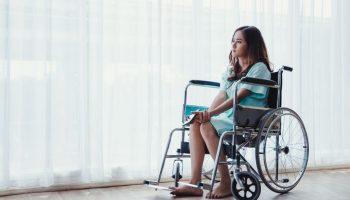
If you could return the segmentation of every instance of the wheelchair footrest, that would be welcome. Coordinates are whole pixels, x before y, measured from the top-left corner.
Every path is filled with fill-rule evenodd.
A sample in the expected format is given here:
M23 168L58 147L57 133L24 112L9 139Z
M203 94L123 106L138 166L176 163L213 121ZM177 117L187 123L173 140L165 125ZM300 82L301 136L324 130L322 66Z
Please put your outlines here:
M209 184L204 183L200 182L196 185L194 184L187 183L181 182L178 182L180 186L181 185L189 186L195 188L201 188L205 190L211 190L211 185Z
M148 185L159 185L159 183L155 181L145 180L144 179L143 184Z
M207 190L211 190L212 189L210 184L200 183L200 187L201 185L202 189Z
M168 187L160 186L159 187L159 183L155 181L144 180L144 181L143 183L149 187L155 188L155 190L163 190L170 191L174 191L174 190Z
M199 188L201 187L200 183L201 184L200 182L198 185L182 182L178 182L180 186L181 185L190 186L190 187Z

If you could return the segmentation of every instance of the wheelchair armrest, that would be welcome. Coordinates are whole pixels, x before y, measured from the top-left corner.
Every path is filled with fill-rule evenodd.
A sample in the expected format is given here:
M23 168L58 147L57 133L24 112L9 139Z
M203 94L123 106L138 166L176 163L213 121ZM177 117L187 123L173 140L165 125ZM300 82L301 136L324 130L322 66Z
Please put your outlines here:
M189 83L194 85L214 87L220 87L220 83L216 82L209 81L197 80L190 80Z
M251 84L260 85L273 88L278 88L279 86L275 81L271 80L255 78L248 77L244 77L241 79L241 83L246 83Z

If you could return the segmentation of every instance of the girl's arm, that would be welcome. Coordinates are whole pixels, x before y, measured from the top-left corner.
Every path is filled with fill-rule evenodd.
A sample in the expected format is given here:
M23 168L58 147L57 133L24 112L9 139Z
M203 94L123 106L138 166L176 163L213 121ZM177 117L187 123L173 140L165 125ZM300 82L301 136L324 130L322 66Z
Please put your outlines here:
M211 111L220 105L227 100L227 96L225 91L221 90L220 90L218 94L217 94L208 110L209 111Z
M219 114L233 107L233 98L229 98L217 106L214 107L214 109L210 109L208 110L209 118L212 116ZM237 93L237 103L239 103L239 102L250 94L250 91L246 89L240 89ZM215 100L214 99L213 106L215 102Z

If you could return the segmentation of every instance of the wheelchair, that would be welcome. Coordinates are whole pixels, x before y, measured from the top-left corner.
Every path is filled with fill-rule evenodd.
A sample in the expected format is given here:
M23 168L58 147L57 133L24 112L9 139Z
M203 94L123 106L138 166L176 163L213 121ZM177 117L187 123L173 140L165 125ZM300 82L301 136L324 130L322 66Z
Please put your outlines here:
M196 185L187 183L180 182L182 175L182 158L186 158L190 157L189 142L185 141L185 133L189 130L189 126L184 125L180 128L176 128L171 131L168 140L157 181L144 180L144 184L157 189L163 189L168 190L170 189L159 185L166 159L173 158L173 173L172 177L176 187L180 185L186 185L207 190L212 191L215 183L219 182L217 170L218 165L223 164L228 164L231 176L231 186L233 197L240 200L253 199L258 199L261 192L261 183L264 183L272 191L278 193L286 193L293 189L299 182L303 176L307 166L309 154L309 144L306 130L302 120L296 112L289 108L285 107L281 107L282 97L282 75L284 71L288 71L292 72L293 68L286 66L282 66L278 71L271 73L271 80L260 79L248 77L244 77L236 82L235 98L237 95L237 86L242 83L263 86L269 88L267 102L269 107L252 107L233 104L235 109L234 124L232 131L226 131L220 137L216 156L212 170L201 173L209 179L209 183L200 182ZM216 82L197 80L190 80L185 90L182 117L183 124L189 115L194 111L207 109L207 107L194 105L187 105L187 91L190 86L211 87L217 88L221 85ZM181 142L180 146L177 150L177 154L172 155L168 154L169 148L174 132L181 133ZM255 167L248 162L241 152L242 148L251 148L255 154ZM227 162L219 162L219 156L222 151L227 155Z

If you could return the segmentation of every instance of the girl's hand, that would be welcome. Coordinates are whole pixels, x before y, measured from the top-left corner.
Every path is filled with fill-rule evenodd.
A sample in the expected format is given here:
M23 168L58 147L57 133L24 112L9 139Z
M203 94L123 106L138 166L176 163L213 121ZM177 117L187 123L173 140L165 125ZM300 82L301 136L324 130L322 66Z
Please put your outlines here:
M196 111L191 113L196 114L196 116L194 120L196 121L194 122L201 123L203 116L201 111Z
M206 110L207 111L197 111L192 113L197 114L196 118L195 119L196 122L203 123L209 122L211 117L211 113L210 112Z
M202 116L203 114L202 119L202 123L204 123L209 122L211 117L211 113L209 111L205 110L205 111L201 113L203 113Z

